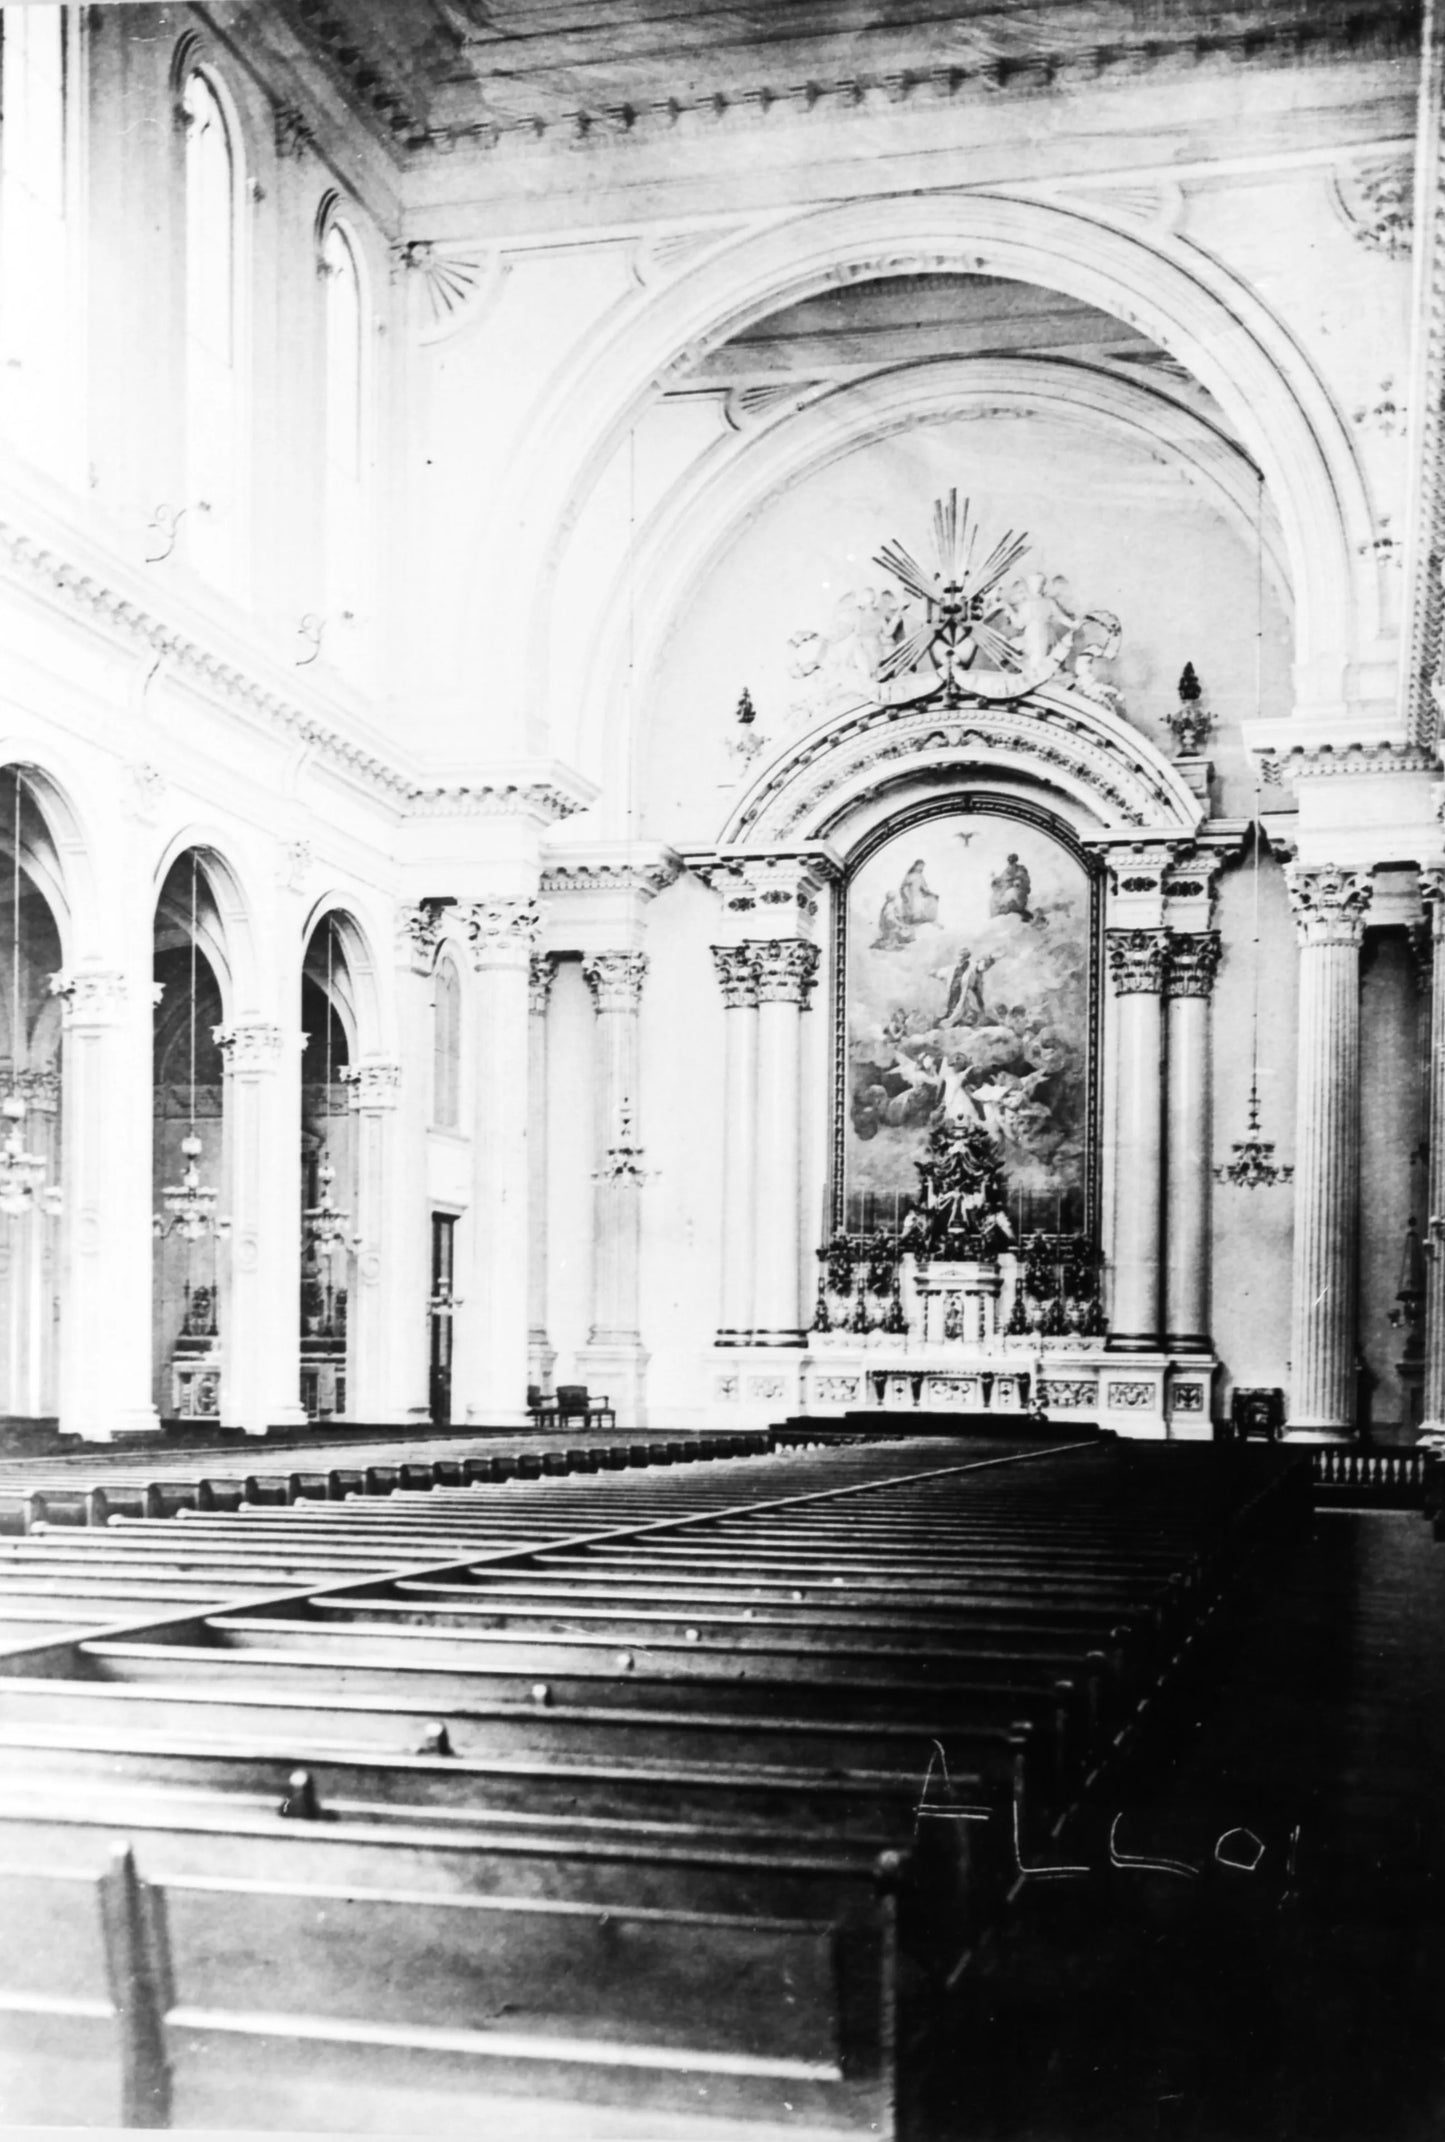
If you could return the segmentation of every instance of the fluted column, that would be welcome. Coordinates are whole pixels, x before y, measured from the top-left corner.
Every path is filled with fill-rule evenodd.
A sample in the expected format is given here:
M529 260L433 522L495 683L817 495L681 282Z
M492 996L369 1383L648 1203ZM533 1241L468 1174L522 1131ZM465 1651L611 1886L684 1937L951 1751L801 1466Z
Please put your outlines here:
M1210 1258L1212 1193L1211 998L1222 947L1218 931L1175 933L1170 939L1166 981L1167 1063L1167 1179L1165 1235L1165 1330L1170 1351L1210 1350Z
M157 1428L159 1422L151 1391L151 1274L152 990L148 982L133 989L120 971L84 968L52 978L51 988L64 1002L62 1070L64 1117L62 1160L62 1333L58 1419L62 1431L98 1441Z
M270 1426L302 1425L307 1417L300 1401L301 1176L296 1129L301 1114L301 1033L261 1019L245 1019L213 1029L225 1066L224 1137L227 1159L221 1209L231 1222L221 1318L221 1424L259 1435Z
M486 1425L511 1426L526 1424L529 1188L528 1001L530 961L540 923L532 897L509 896L477 902L464 911L473 965L473 1177L465 1271L456 1318L455 1417Z
M720 1273L718 1345L731 1346L748 1343L753 1327L754 1267L754 1212L758 1038L758 975L755 945L712 946L711 950L725 1005L724 1029Z
M1360 948L1373 887L1370 874L1296 863L1285 867L1300 947L1294 1249L1292 1275L1290 1428L1341 1437L1353 1432L1355 1410L1360 1114L1359 1076Z
M391 1411L393 1392L389 1367L394 1323L388 1313L396 1280L391 1268L401 1214L395 1157L402 1067L397 1060L368 1055L360 1064L341 1069L340 1080L349 1088L348 1103L355 1120L355 1280L348 1304L348 1379L346 1417L352 1421L382 1423L402 1418Z
M528 1338L529 1382L550 1392L555 1354L548 1337L548 1157L547 1124L549 1081L549 1005L556 968L552 955L534 952L529 963L529 1208L528 1257L529 1334Z
M1432 868L1420 872L1420 892L1428 914L1431 937L1428 1068L1428 1225L1426 1234L1425 1369L1421 1438L1436 1446L1445 1445L1445 868Z
M818 946L799 938L750 941L757 971L757 1125L754 1205L755 1245L754 1344L795 1347L804 1343L801 1187L801 1020L818 973Z
M1108 954L1116 1001L1117 1057L1116 1175L1112 1312L1109 1347L1120 1352L1156 1352L1161 1346L1161 1235L1164 1150L1163 993L1170 934L1161 928L1109 929Z

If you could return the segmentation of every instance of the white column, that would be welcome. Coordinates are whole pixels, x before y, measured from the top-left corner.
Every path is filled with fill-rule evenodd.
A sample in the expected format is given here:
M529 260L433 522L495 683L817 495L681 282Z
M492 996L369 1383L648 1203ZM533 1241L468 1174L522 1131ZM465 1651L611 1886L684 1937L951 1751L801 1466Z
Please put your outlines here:
M801 1020L817 976L818 946L799 938L749 941L757 972L757 1126L754 1201L755 1345L800 1347L805 1341L803 1306L801 1180Z
M1169 1351L1210 1351L1210 1260L1212 1193L1211 1004L1213 985L1222 950L1218 931L1176 933L1170 938L1167 980L1167 1176L1165 1242L1165 1329Z
M528 1352L528 1024L529 965L540 921L533 896L498 896L471 904L464 912L473 963L473 1179L458 1310L455 1318L454 1419L489 1426L525 1426Z
M1119 1352L1158 1352L1161 1340L1161 1233L1163 1173L1163 1043L1162 992L1170 938L1165 930L1150 928L1108 930L1107 945L1116 1005L1118 1083L1115 1152L1114 1265L1109 1349Z
M1420 891L1429 919L1431 938L1427 1107L1429 1168L1426 1244L1425 1369L1421 1438L1436 1446L1445 1445L1445 868L1436 867L1420 872Z
M62 1431L98 1441L158 1428L159 1420L151 1395L151 1318L152 984L131 985L115 970L83 968L52 978L51 989L64 1000L63 1093L62 1341L58 1422Z
M1294 1248L1292 1278L1290 1429L1339 1439L1353 1433L1355 1410L1360 1118L1359 1067L1359 953L1373 888L1370 874L1296 863L1285 867L1300 946Z
M548 1338L548 1163L547 1122L549 1083L548 1063L549 1003L556 970L552 955L533 952L529 966L529 1085L530 1105L529 1148L528 1294L529 1298L528 1381L550 1394L556 1354Z
M755 946L744 945L711 947L725 1006L720 1253L720 1300L717 1344L730 1347L750 1342L753 1325L754 1259L754 1216L758 1027L758 978Z
M261 1019L244 1019L213 1029L225 1063L224 1138L227 1161L220 1205L231 1222L229 1255L224 1255L220 1336L222 1361L221 1424L261 1435L270 1426L304 1425L307 1417L300 1402L299 1300L301 1271L301 1033Z
M386 1227L379 1281L379 1321L386 1337L375 1419L387 1423L426 1422L430 1416L429 1379L430 1213L427 1168L433 1049L433 975L442 932L442 903L398 907L395 934L398 1061L397 1106L384 1131Z
M355 1119L355 1246L354 1281L348 1305L348 1380L346 1416L350 1421L386 1424L401 1417L389 1411L392 1392L389 1355L392 1343L390 1264L400 1218L394 1149L400 1142L397 1125L402 1067L397 1060L367 1055L359 1065L343 1067L339 1078L349 1089L349 1107Z
M621 950L590 954L583 962L583 973L595 1006L596 1047L594 1064L595 1140L592 1325L587 1346L578 1353L578 1374L610 1398L621 1426L645 1424L644 1382L646 1358L642 1350L639 1308L642 1186L645 1178L639 1128L640 1008L648 961L641 951Z

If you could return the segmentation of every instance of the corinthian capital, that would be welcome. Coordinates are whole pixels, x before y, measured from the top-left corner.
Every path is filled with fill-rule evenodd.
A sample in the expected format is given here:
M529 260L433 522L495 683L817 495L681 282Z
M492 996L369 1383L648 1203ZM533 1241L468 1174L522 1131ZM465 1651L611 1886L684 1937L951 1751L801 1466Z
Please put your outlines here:
M277 1024L256 1019L212 1027L213 1038L223 1054L226 1069L233 1073L273 1072L278 1067L284 1043L283 1029ZM304 1047L306 1037L299 1035L295 1039Z
M747 945L729 946L713 945L711 950L725 1006L729 1009L755 1007L758 1001L758 976L755 948Z
M1349 870L1331 864L1311 865L1292 863L1285 866L1286 883L1301 945L1360 945L1374 888L1370 872Z
M398 950L405 955L414 972L424 975L430 975L435 965L441 938L443 917L446 903L440 900L425 900L416 905L400 905L396 911L396 937Z
M127 993L127 978L119 971L87 968L52 974L49 980L50 993L60 998L64 1005L64 1022L69 1028L109 1026L121 1018Z
M1157 994L1162 991L1169 957L1170 935L1163 929L1109 929L1106 940L1112 981L1116 995L1139 993Z
M648 965L647 955L641 952L618 951L594 954L583 961L583 975L598 1012L634 1012L638 1009Z
M369 1056L357 1065L343 1067L338 1074L339 1082L350 1088L348 1099L350 1109L357 1112L376 1112L396 1108L401 1078L401 1065L397 1060Z
M529 897L496 897L471 904L463 911L471 945L473 966L478 970L491 966L509 966L528 961L535 946L540 927L540 916L535 899Z
M1192 933L1174 933L1169 940L1167 991L1170 996L1207 998L1211 996L1222 952L1220 933L1214 930Z
M748 947L755 961L757 978L757 998L759 1003L784 1002L807 1008L809 994L815 984L820 956L818 946L800 939L752 940Z
M529 961L529 1013L535 1017L546 1017L556 971L555 957L551 954L532 952Z

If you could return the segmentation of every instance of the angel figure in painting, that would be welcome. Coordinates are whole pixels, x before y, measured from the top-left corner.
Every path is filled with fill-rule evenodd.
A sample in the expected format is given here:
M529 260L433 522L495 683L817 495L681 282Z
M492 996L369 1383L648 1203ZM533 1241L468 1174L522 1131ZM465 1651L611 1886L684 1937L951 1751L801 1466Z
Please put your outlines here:
M950 978L942 1024L946 1026L975 1025L982 1023L985 1015L982 993L983 978L995 961L997 955L990 955L975 963L969 948L965 947L959 955Z
M898 907L903 924L911 928L926 925L938 926L939 897L927 886L925 862L920 858L912 864L902 880L898 894Z
M1017 913L1024 922L1030 921L1031 876L1016 852L1009 852L1004 866L990 881L990 913L993 918Z

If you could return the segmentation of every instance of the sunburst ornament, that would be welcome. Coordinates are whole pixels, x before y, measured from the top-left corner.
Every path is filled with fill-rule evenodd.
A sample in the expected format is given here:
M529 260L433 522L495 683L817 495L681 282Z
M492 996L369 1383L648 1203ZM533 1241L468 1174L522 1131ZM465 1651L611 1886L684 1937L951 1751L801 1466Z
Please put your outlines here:
M967 498L960 507L956 487L934 503L932 531L937 567L929 573L897 539L885 545L875 559L924 610L917 623L901 618L898 638L878 662L878 678L888 703L904 703L941 696L945 704L957 705L970 698L1015 699L1057 671L1071 647L1081 620L1067 609L1041 573L1031 573L1007 591L1002 584L1030 547L1028 537L1009 529L980 559L980 532Z

